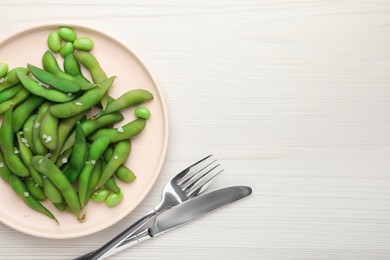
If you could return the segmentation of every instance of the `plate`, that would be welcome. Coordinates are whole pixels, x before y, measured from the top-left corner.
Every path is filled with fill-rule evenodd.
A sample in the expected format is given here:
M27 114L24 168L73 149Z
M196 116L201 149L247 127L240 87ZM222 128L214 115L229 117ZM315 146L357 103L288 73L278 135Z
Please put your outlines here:
M59 225L47 217L32 210L22 202L11 189L9 185L0 178L0 221L14 229L34 236L59 239L80 237L100 231L114 224L123 218L139 205L149 192L156 180L162 167L166 152L168 135L168 121L165 103L160 89L150 72L136 54L119 41L104 33L88 27L71 24L51 24L33 27L15 34L0 42L0 60L8 63L10 68L25 66L30 63L42 68L41 61L42 55L47 49L47 37L49 33L56 30L61 26L69 26L75 29L78 36L87 36L94 40L95 45L92 51L109 77L115 75L118 77L110 91L110 96L117 97L128 90L136 88L143 88L153 93L154 99L145 105L151 110L152 116L147 122L145 129L137 136L132 139L132 150L126 165L136 173L137 179L130 184L118 183L125 195L124 200L117 206L109 208L103 203L95 203L91 201L87 206L87 219L82 223L78 222L72 214L59 212L50 202L43 202L45 206L54 213L59 221ZM134 118L132 109L124 111L125 120L120 125L130 121ZM56 53L57 60L62 64L62 57ZM89 76L85 70L84 76Z

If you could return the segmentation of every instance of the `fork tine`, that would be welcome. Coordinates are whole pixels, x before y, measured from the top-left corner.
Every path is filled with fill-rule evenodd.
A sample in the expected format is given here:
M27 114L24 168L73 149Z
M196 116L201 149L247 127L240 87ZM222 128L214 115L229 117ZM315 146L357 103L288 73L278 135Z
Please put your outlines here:
M211 161L209 160L205 161L201 164L200 164L195 168L188 174L179 181L178 180L178 185L179 185L184 189L191 185L193 183L206 174L215 167L219 165L216 159L215 159L211 157Z
M196 182L191 185L193 187L189 187L189 189L186 193L188 197L193 197L198 195L207 189L207 188L211 183L214 180L224 171L223 169L219 171L208 178L204 178L200 179Z
M191 178L196 174L203 170L206 167L215 161L216 159L213 158L213 155L209 155L188 167L181 172L177 175L174 178L179 185L180 185L187 181ZM210 162L208 161L213 160Z

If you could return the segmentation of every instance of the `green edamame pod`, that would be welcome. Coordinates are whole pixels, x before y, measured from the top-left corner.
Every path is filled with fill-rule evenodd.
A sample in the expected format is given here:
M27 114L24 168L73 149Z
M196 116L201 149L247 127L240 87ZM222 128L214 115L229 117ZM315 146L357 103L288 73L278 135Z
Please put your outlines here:
M93 48L94 44L94 42L88 37L79 37L74 41L74 45L75 49L82 51L89 51Z
M33 114L27 119L23 127L23 138L24 136L26 146L30 148L31 151L35 151L33 147L33 132L34 122L37 116L37 114Z
M12 124L14 133L15 133L21 130L23 126L26 121L36 108L40 106L45 100L41 97L33 95L32 95L28 98L22 103L15 108L13 112L13 119Z
M36 183L33 179L29 178L26 181L25 179L25 184L28 192L36 199L39 201L43 201L47 198L44 192L43 187Z
M31 176L36 183L38 183L38 185L43 186L43 179L41 175L38 171L35 170L31 163L31 158L33 157L33 153L32 152L26 144L28 142L19 134L21 133L17 133L17 137L19 149L19 153L22 160L24 164L25 164L29 171Z
M78 121L86 117L85 116L86 112L84 112L74 116L60 121L59 124L58 130L57 145L56 150L52 151L52 155L50 158L53 162L57 160L61 153L62 149L63 146L66 140L69 136L71 132L75 127Z
M86 190L86 194L84 200L83 205L87 204L87 203L89 199L93 194L95 190L95 188L98 182L102 172L103 166L103 161L104 160L100 159L98 160L97 160L94 168L90 177L89 178L88 185Z
M55 149L57 145L58 129L58 118L54 117L48 110L42 120L40 128L40 135L41 141L45 147L46 146L49 150L53 150Z
M90 118L85 121L81 124L84 132L85 136L88 136L98 129L103 127L117 123L123 120L124 118L122 114L118 112L115 112L115 113L104 115L95 119ZM62 149L61 153L64 151L69 149L74 144L75 138L75 132L73 132L65 142Z
M105 136L109 137L112 143L128 139L140 133L144 128L146 124L146 120L144 119L136 119L121 127L117 128L102 129L98 130L87 138L91 139L89 140L94 140L99 137L104 136Z
M72 153L69 162L69 168L64 174L70 183L74 183L72 182L77 178L85 164L86 159L87 155L87 148L86 139L84 134L80 123L77 123L76 128L76 136L75 143L72 148Z
M135 180L136 179L136 175L125 165L124 164L120 166L114 173L117 178L123 182L128 183L129 183ZM110 145L106 150L103 155L104 160L107 162L108 161L112 158L113 153L113 149Z
M73 186L72 185L58 167L51 161L47 158L43 156L37 155L31 159L34 168L43 174L47 176L60 191L64 198L67 204L71 210L79 220L82 220L82 216L80 214L81 208L78 196Z
M109 138L103 137L95 140L91 145L89 151L87 164L84 167L80 174L78 182L79 196L82 208L87 202L91 193L92 193L95 187L90 184L94 169L96 163L103 154L109 144ZM94 183L96 186L96 181Z
M68 164L69 158L72 152L72 149L70 148L68 149L61 154L58 158L55 163L57 167L61 168L64 164Z
M23 87L23 85L19 83L20 84L17 84L0 92L0 103L4 102L8 100L17 94Z
M29 73L29 72L26 68L20 67L13 69L7 73L7 74L0 83L0 91L2 91L19 83L20 81L18 77L17 76L17 72L24 73L22 74L28 75Z
M0 128L0 146L4 156L6 162L9 169L15 174L21 177L25 177L30 175L28 168L24 164L19 156L15 154L14 141L14 136L12 128L12 110L8 110L4 115L2 124Z
M68 80L73 81L79 84L82 90L86 90L91 89L96 87L95 85L84 81L74 77L66 73L61 70L56 59L53 54L49 51L48 51L46 52L45 52L42 58L42 64L44 69L49 72L54 74L58 77Z
M64 93L75 93L79 91L80 91L81 87L76 82L69 80L60 78L53 74L30 64L26 65L30 71L34 76L37 79L41 82L46 84Z
M123 200L124 196L123 192L119 192L121 193L113 193L111 194L106 198L105 202L107 206L112 207L117 205Z
M66 103L53 105L50 109L50 113L54 116L60 118L67 118L75 115L92 107L97 104L112 85L115 78L116 77L112 77L101 83L101 87L92 89L84 93L83 95L76 99Z
M49 152L48 151L47 147L41 142L40 134L42 121L44 117L48 111L50 104L49 102L44 102L46 103L42 104L38 111L38 113L34 121L33 126L33 144L31 147L34 154L45 155Z
M9 169L7 165L3 154L0 149L0 176L5 182L9 183L9 179L12 174L11 170Z
M39 96L51 101L59 103L67 102L75 98L73 95L69 95L55 89L49 89L43 86L38 82L32 79L26 75L19 73L17 73L18 76L23 85L28 91L37 96Z
M99 113L98 115L102 115L118 111L128 107L142 103L153 99L153 95L149 91L142 89L135 89L129 91L122 95L117 99L108 104L105 110Z
M43 189L46 196L49 200L56 204L59 203L63 203L64 201L64 199L61 193L58 189L49 178L44 178L43 183Z
M70 42L66 42L62 47L60 51L60 55L63 57L65 57L70 54L73 53L74 49L74 47L72 43Z
M57 219L55 217L51 212L32 196L28 192L26 187L22 180L17 176L15 175L11 175L9 181L12 188L18 196L22 198L26 205L28 206L32 209L45 215L54 220L58 223Z
M89 71L91 76L94 83L100 83L106 80L107 79L107 75L106 74L100 65L96 58L91 52L87 51L79 51L75 53L75 55L78 61Z
M81 72L79 63L73 53L71 53L64 58L63 66L66 73L84 82L90 83L82 74ZM89 89L83 88L83 90L87 90Z
M72 28L68 27L61 27L58 31L59 35L64 41L69 42L73 42L77 39L77 35L75 31Z
M2 114L4 113L11 108L14 107L19 104L26 100L31 94L29 91L24 88L23 88L13 97L6 101L0 104L0 114Z
M117 184L115 180L115 178L116 177L112 176L108 179L108 181L103 185L110 190L115 193L120 193L121 191L120 187Z
M2 78L7 74L8 70L8 64L3 62L0 62L0 78Z
M131 148L131 144L130 140L124 140L116 143L114 150L113 155L109 161L107 162L107 166L104 168L98 183L96 187L99 187L105 184L108 180L114 173L127 159L130 153Z
M58 33L59 32L51 32L48 37L47 42L49 48L52 52L57 53L61 50L61 39Z

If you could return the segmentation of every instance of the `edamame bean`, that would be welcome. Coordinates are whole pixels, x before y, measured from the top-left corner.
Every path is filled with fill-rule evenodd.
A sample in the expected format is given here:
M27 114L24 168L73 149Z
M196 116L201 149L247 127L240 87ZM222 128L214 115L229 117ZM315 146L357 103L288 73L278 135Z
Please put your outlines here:
M4 63L5 62L0 62L0 78L2 78L7 74L8 70L8 64Z
M92 107L97 104L112 85L115 78L116 77L112 77L101 83L101 87L92 89L84 93L83 95L76 99L62 104L57 104L50 107L50 113L54 116L60 118L67 118L75 115Z
M106 80L107 79L107 75L106 74L93 54L87 51L79 51L75 53L75 55L78 61L88 70L91 75L92 79L94 83L100 83Z
M113 143L124 140L128 139L140 133L144 128L146 124L146 120L144 119L136 119L126 124L121 127L116 128L102 129L98 130L87 138L91 139L89 140L94 140L99 137L104 136L105 136L109 137L111 142Z
M71 28L69 27L61 27L58 31L59 36L65 41L68 42L74 42L77 38L76 32Z
M135 89L129 91L122 95L117 99L108 104L105 110L99 113L98 115L102 115L118 111L125 108L151 100L153 99L153 95L148 91L143 89Z
M87 90L97 87L93 84L85 81L74 77L66 73L61 70L56 59L53 54L49 51L48 51L46 52L45 52L42 58L42 64L44 69L60 78L68 80L73 81L79 84L82 90Z
M22 74L28 75L29 73L29 71L25 68L19 67L14 69L13 69L6 74L0 81L0 91L2 91L19 83L20 81L18 77L17 76L17 72L24 73Z
M40 128L40 137L41 141L45 147L46 146L49 150L53 150L55 149L57 145L58 131L58 118L54 117L48 110L42 120Z
M15 175L11 175L10 178L10 184L12 188L15 192L17 194L22 198L26 205L30 207L32 209L45 215L54 220L58 223L58 221L52 213L38 201L32 196L31 197L25 185L21 179Z
M124 140L116 143L113 154L112 158L107 162L107 166L104 168L98 183L96 187L99 187L105 184L108 180L114 173L127 159L130 153L131 148L131 144L130 140Z
M29 170L30 174L33 179L38 185L43 186L43 179L41 175L38 171L35 170L31 163L31 158L33 157L33 153L32 152L26 144L26 139L23 138L20 133L17 133L17 136L19 151L20 156L23 162Z
M105 201L107 197L108 197L110 192L108 191L110 190L102 188L97 190L96 190L91 197L91 199L95 202L99 202L97 203Z
M22 103L16 107L13 112L13 119L12 124L14 133L20 131L26 121L36 108L40 106L45 100L41 97L33 95L32 95Z
M28 191L33 197L39 201L43 201L47 198L44 192L43 187L37 184L32 178L27 178L29 179L25 180L25 184Z
M0 128L0 146L4 156L7 165L12 172L17 175L21 177L25 177L30 175L28 168L24 164L19 156L15 153L14 142L14 137L12 127L12 110L8 110L3 117L3 121Z
M52 52L56 53L60 52L61 48L61 38L58 32L51 32L48 37L47 42L49 48Z
M64 198L67 204L71 210L80 221L83 220L83 216L80 215L81 208L77 193L72 185L58 167L52 162L47 158L43 156L37 155L31 159L34 168L43 174L47 176L60 191Z
M41 82L50 86L66 94L71 93L75 93L79 91L80 91L81 87L76 82L65 79L60 78L53 74L30 64L26 65L30 71L34 76L37 79Z
M48 100L60 103L71 101L74 97L73 95L69 95L55 89L49 89L43 86L38 82L32 79L26 75L19 73L18 72L18 77L19 77L23 85L28 91L37 96L43 97L44 98Z
M0 92L0 103L4 102L8 100L17 94L23 87L23 85L19 83L11 87Z
M83 167L84 167L87 155L87 148L86 139L84 134L80 123L77 123L76 128L76 132L75 143L72 148L72 153L70 157L68 170L64 173L70 183L74 183L73 182L78 176Z
M141 107L137 107L134 112L134 115L138 118L142 119L146 119L150 118L151 114L149 109L145 107L139 106Z
M94 45L94 44L93 40L88 37L79 37L74 41L74 45L75 49L82 51L88 51L92 49Z
M106 205L110 207L116 206L117 205L123 200L124 196L123 192L119 192L121 193L113 193L108 196L105 200Z
M63 57L65 57L70 54L73 53L74 49L74 47L72 43L70 42L66 42L62 47L60 51L60 55Z

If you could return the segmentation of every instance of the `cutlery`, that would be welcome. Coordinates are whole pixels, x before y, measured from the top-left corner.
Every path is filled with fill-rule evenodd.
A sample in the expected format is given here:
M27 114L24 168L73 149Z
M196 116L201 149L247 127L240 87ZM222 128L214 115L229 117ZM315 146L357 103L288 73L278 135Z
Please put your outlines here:
M156 206L143 217L136 222L107 243L95 251L87 254L74 260L91 259L96 259L91 257L102 255L110 248L114 245L118 245L125 241L141 227L155 217L158 213L173 207L201 194L216 177L223 172L223 170L218 162L212 154L206 157L188 167L175 176L164 186L160 203Z
M106 249L104 254L100 254L94 255L85 259L92 260L99 260L104 259L116 253L141 242L160 235L175 228L194 220L215 210L247 196L252 193L252 188L245 186L235 186L221 189L197 196L197 197L186 201L156 216L155 223L124 241L123 243L119 243L115 245L111 245Z

